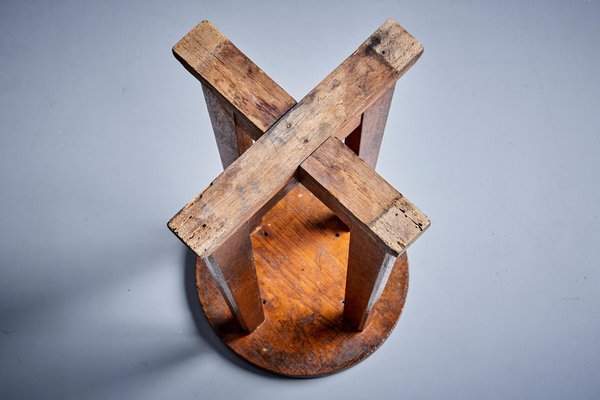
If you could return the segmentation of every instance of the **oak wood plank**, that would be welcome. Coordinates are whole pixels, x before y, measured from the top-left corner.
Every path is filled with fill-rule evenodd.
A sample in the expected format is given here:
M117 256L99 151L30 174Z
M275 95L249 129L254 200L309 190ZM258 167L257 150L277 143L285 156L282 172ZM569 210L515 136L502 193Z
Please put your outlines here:
M393 86L398 78L416 61L422 52L422 46L394 20L388 20L349 57L302 100L291 109L240 157L235 161L204 191L172 218L169 224L170 229L199 256L205 258L209 256L244 223L248 220L290 181L299 165L327 139L338 132L373 104L382 94ZM229 44L213 46L209 43L201 46L218 59L221 49ZM229 74L232 83L234 79L227 70L207 56L206 60L214 65L217 74ZM243 97L249 94L232 85L232 103L238 95ZM181 47L189 52L190 41L186 41ZM211 76L210 69L205 75ZM198 75L202 81L204 75ZM254 110L248 110L250 116Z

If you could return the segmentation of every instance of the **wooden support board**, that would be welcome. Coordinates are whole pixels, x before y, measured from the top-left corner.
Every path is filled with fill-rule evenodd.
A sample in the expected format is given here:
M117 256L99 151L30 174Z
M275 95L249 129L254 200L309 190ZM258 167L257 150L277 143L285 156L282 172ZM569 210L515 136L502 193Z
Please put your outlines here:
M250 334L240 331L228 307L202 261L198 260L196 282L203 311L214 330L226 345L245 360L268 371L291 377L317 377L340 371L362 361L380 347L396 325L402 311L408 288L408 266L406 254L399 256L379 301L375 304L369 323L362 332L356 332L343 319L344 297L350 232L339 231L335 215L302 185L294 187L273 209L263 216L261 229L251 235L266 321Z
M299 168L300 181L350 227L351 234L345 300L344 315L348 322L358 330L364 329L373 306L380 296L387 281L397 257L431 225L429 219L409 201L378 175L374 175L371 168L336 138L330 138L313 153Z

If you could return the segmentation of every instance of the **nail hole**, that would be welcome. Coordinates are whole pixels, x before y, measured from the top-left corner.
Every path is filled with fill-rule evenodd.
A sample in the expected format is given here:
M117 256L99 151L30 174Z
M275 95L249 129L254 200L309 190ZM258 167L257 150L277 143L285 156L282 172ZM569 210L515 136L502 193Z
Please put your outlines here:
M304 139L303 141L304 143L308 143L310 141L308 139Z
M340 237L340 234L339 233L335 233L336 238L337 237Z
M395 216L398 216L398 213L395 213Z
M266 238L267 237L269 236L269 233L266 231L264 231L263 234Z
M383 49L382 54L385 54L385 50L384 51Z
M204 224L203 223L202 228L204 228L208 225Z
M341 304L345 304L345 302L342 298L341 303Z
M262 300L262 303L263 305L267 303L267 300Z

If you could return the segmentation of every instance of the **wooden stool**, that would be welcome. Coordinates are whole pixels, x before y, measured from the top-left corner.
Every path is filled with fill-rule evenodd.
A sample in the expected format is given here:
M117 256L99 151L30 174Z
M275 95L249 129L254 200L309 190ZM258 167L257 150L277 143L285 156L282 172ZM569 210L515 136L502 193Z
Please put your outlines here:
M297 377L322 376L351 366L370 355L387 338L399 318L407 292L408 267L405 249L431 224L427 217L374 171L396 81L422 54L422 46L395 21L388 20L301 101L297 102L262 71L207 20L199 24L173 47L174 56L201 82L224 170L208 187L170 220L168 227L198 256L196 280L201 305L213 329L234 352L257 366L279 374Z

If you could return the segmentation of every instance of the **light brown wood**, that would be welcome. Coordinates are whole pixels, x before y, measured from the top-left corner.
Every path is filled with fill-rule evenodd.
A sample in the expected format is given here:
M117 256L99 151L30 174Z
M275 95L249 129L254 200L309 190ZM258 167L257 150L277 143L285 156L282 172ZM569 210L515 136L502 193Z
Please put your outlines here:
M296 102L289 94L267 75L226 38L221 32L208 21L204 21L189 34L191 41L196 41L196 36L200 35L207 36L203 42L218 42L220 47L228 47L227 51L218 53L223 67L229 69L230 80L211 80L212 89L202 83L204 94L220 155L224 169L242 154L278 119L286 113ZM188 70L193 70L194 76L201 77L201 81L207 81L202 75L207 70L203 63L198 64L196 58L187 47L176 45L173 51ZM231 93L229 85L231 81L237 82L238 86L248 87L253 92L253 96L239 103L245 107L237 107L220 93ZM363 115L358 115L336 133L339 139L344 139L353 132L359 132L356 136L356 146L360 145L360 126ZM244 115L249 110L261 109L263 104L271 104L272 109L277 110L280 114L275 113L263 115L257 127L251 123L252 115ZM254 216L249 226L260 226L260 217ZM255 74L260 74L262 80L258 88L254 79ZM340 228L349 232L349 227L340 221ZM232 132L235 125L236 141L232 136ZM269 88L268 92L256 90L260 88ZM377 100L372 108L381 102ZM273 98L274 93L277 97Z
M234 113L234 118L236 126L236 137L238 145L239 155L243 154L244 152L252 146L254 142L253 137L262 135L262 131L257 133L257 129L251 126L245 121L235 114Z
M330 138L313 153L299 168L300 181L344 221L349 227L359 226L373 237L379 245L395 256L399 255L430 226L430 221L422 212L374 171L348 148L335 138Z
M235 257L229 257L221 252L218 263L214 257L205 259L203 263L208 266L220 291L245 331L252 331L263 320L259 302L257 302L258 284L255 284L251 290L246 289L245 293L238 293L236 281L230 279L239 276L253 277L254 263L248 237L244 238L239 231L234 236L238 246L232 250ZM225 99L218 91L228 93L222 86L222 81L212 82L214 90L202 83L202 87L223 167L226 168L253 144L253 138L258 139L264 132L261 127L257 127L248 122L251 116L242 114L255 106L236 110L235 105ZM231 49L227 52L229 59L223 59L225 68L233 65L241 60L245 65L230 74L239 80L239 86L244 86L257 94L247 101L259 108L261 104L269 103L272 99L259 99L260 95L265 93L256 90L256 83L249 74L240 75L238 71L259 71L257 66L232 45L228 44ZM266 75L262 75L262 85L280 94L279 110L296 102ZM224 43L223 36L209 22L202 22L205 26L204 33L210 31ZM249 222L252 231L261 225L260 215L255 215ZM288 190L284 190L265 206L263 213L279 200ZM268 114L261 120L263 124L280 117L281 115ZM233 299L234 294L239 297L240 304ZM342 130L340 134L343 138L346 131ZM355 125L360 122L356 120L350 123ZM233 53L237 53L236 57L231 58ZM240 254L245 250L249 254ZM196 71L200 76L203 71ZM198 32L194 30L192 35Z
M248 225L245 225L237 231L222 244L212 255L200 259L210 273L215 283L243 331L251 332L263 322L264 318L255 268L252 247L250 242Z
M299 168L300 181L348 225L351 233L346 290L344 316L356 330L363 330L370 314L384 287L397 257L429 227L430 221L426 216L375 172L350 149L335 138L330 138L313 153Z
M408 285L408 267L405 253L398 258L382 295L374 307L368 324L362 332L356 332L343 318L344 298L349 238L350 234L337 230L334 214L301 185L297 185L273 208L263 216L262 228L252 235L257 272L264 304L265 322L250 334L240 331L229 309L203 264L198 262L196 283L203 310L214 330L227 346L244 359L257 366L275 373L295 377L314 377L330 374L352 366L369 356L385 341L398 321L405 301Z
M243 148L246 143L242 140L239 144L236 130L236 126L234 114L220 98L204 85L202 85L205 100L209 114L221 160L224 169L228 167L231 163L237 159L242 152L240 145L241 143Z
M230 104L239 117L247 119L249 123L261 132L265 132L284 114L297 102L271 79L235 46L218 30L209 21L204 21L199 24L174 46L173 53L186 69L217 95L221 97L226 104Z
M345 143L350 148L363 160L372 168L375 169L381 145L394 90L394 86L386 92L368 109L363 113L360 125L346 138Z
M395 21L389 20L379 29L333 72L276 123L202 193L179 212L169 223L171 230L198 255L204 258L212 254L216 248L246 222L289 182L299 165L328 138L340 131L378 99L382 94L393 86L395 82L420 56L423 47ZM210 49L205 57L212 61L214 53L220 53L222 47L215 49L207 45L204 49ZM220 66L215 66L219 73L228 73ZM190 43L186 42L185 49L189 50ZM242 90L241 96L248 95Z
M388 186L380 194L377 185L389 185L336 138L343 139L370 165L375 166L396 80L421 55L422 47L395 22L389 20L298 104L208 22L201 23L173 48L175 56L201 81L225 171L202 193L171 220L168 226L198 255L197 282L201 302L210 323L226 344L247 360L274 372L292 376L320 376L351 366L371 354L389 334L401 312L407 288L407 265L405 249L430 222L398 193L390 201ZM336 217L299 183L298 177L353 228L350 235L337 229ZM253 235L250 243L248 226L257 222L266 211L262 228ZM411 222L389 218L397 207ZM275 238L271 230L286 234ZM369 210L361 209L367 202L373 207ZM338 263L336 270L323 268ZM346 164L356 168L346 170Z
M359 225L351 226L347 276L345 291L344 318L355 330L360 331L364 330L368 319L387 282L397 257L375 240L369 232Z
M255 329L264 319L257 279L255 271L254 260L249 236L250 232L249 226L253 227L260 223L259 217L244 225L225 241L220 246L213 254L201 259L210 273L220 291L238 322L242 330L249 332ZM241 124L228 103L218 97L208 86L202 85L204 95L223 167L226 168L253 144L250 132L251 127Z

